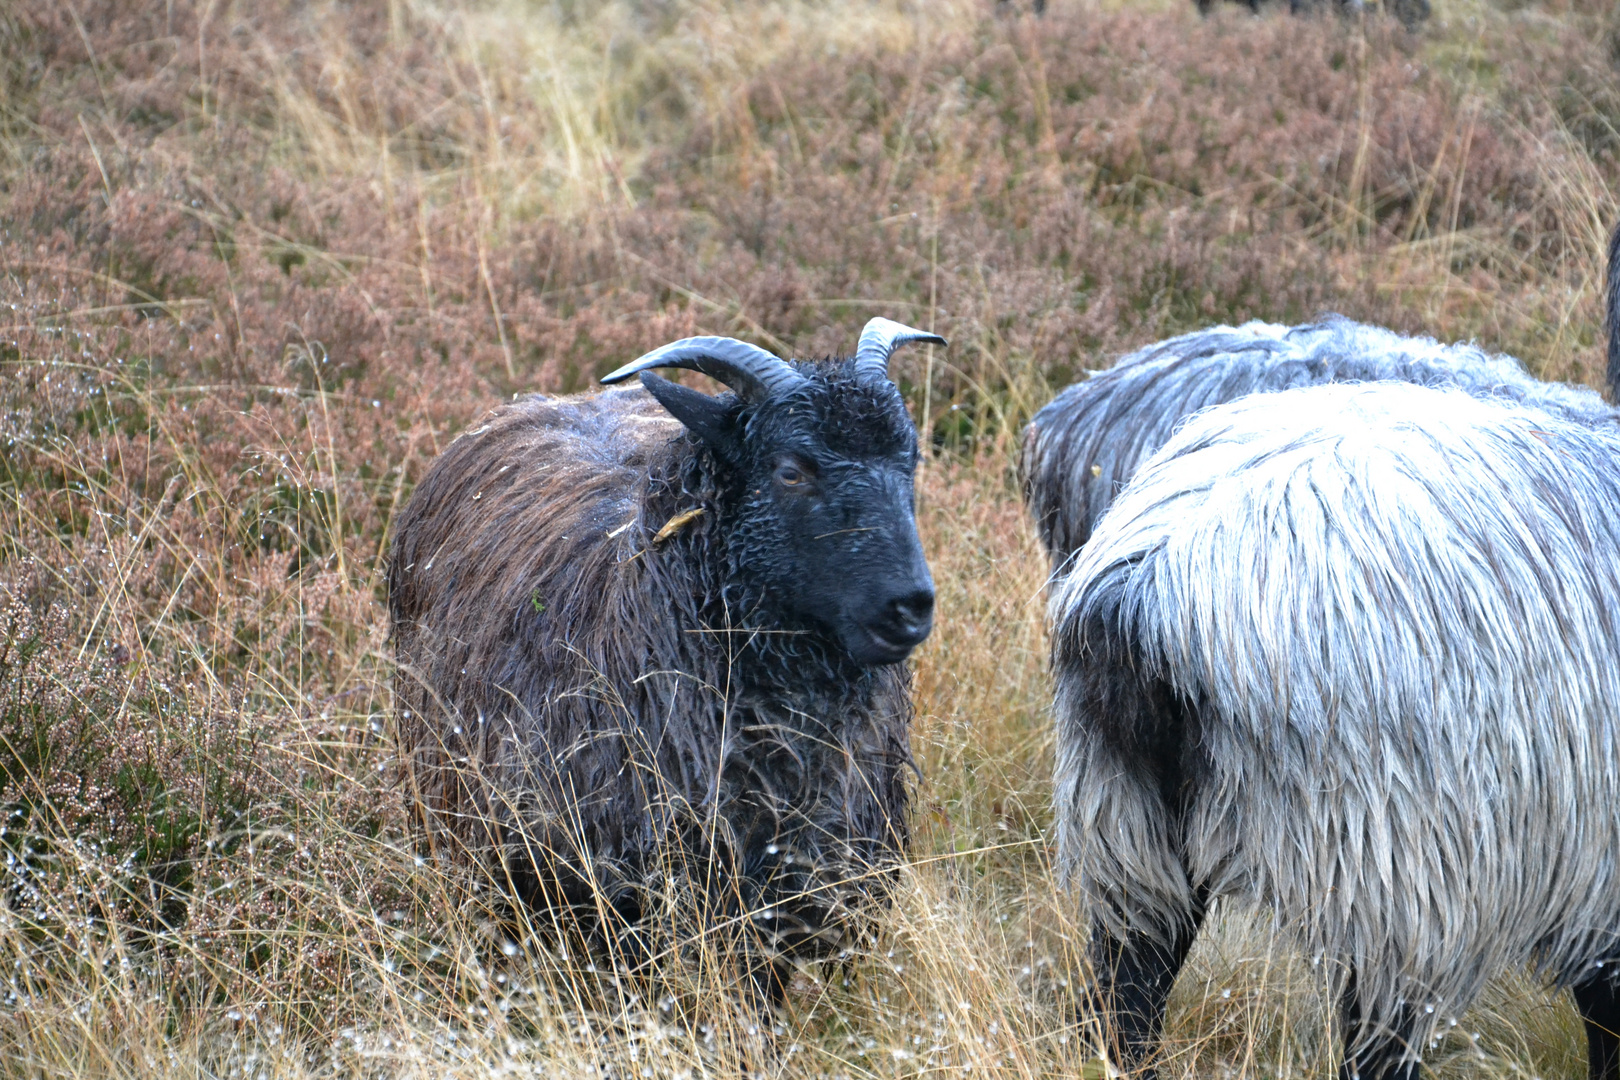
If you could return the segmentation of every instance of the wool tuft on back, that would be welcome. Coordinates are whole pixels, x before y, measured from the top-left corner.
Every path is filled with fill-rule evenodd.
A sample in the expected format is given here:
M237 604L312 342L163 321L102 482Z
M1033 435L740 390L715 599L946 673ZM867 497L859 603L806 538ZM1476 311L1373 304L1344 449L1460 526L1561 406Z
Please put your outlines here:
M1064 390L1037 414L1026 432L1020 464L1026 500L1056 569L1084 544L1099 520L1142 463L1196 411L1253 394L1327 383L1391 380L1436 387L1459 387L1478 397L1532 405L1585 424L1615 425L1617 413L1589 388L1536 380L1511 357L1489 354L1469 344L1441 344L1429 338L1408 336L1330 315L1316 323L1295 327L1258 322L1200 330L1148 346Z

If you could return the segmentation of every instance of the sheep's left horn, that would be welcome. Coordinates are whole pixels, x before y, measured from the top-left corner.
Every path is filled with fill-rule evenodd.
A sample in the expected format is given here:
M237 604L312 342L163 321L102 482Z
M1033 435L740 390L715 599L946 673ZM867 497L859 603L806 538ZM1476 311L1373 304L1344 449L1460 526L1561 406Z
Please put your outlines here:
M862 332L854 359L858 370L884 379L888 379L888 360L892 353L901 346L918 342L945 346L949 343L939 335L910 327L882 317L875 317L868 322Z
M731 338L706 336L682 339L656 349L601 378L600 383L612 385L651 368L670 367L699 371L716 379L730 387L746 400L756 401L782 394L804 383L805 379L787 363L773 354L755 345Z

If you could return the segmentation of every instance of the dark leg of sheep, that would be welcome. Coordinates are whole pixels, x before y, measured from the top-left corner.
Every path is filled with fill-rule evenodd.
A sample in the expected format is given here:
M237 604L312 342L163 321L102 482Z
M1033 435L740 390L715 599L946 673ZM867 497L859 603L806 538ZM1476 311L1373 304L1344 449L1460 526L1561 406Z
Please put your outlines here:
M787 989L791 982L793 970L789 965L766 961L753 966L748 973L758 1002L763 1005L767 1014L772 1010L781 1006L786 999Z
M1588 1037L1589 1073L1591 1080L1620 1080L1620 991L1613 980L1606 975L1573 988L1575 1001L1584 1021Z
M1195 894L1194 903L1179 926L1168 935L1169 947L1151 935L1135 931L1122 941L1099 928L1093 931L1090 952L1096 980L1089 993L1091 1010L1103 1018L1110 1058L1128 1069L1139 1069L1160 1040L1168 995L1194 941L1207 911L1207 890L1201 888Z
M1341 1003L1343 1039L1347 1052L1340 1070L1340 1080L1418 1080L1420 1066L1418 1062L1402 1059L1415 1029L1415 1015L1408 1009L1400 1009L1393 1021L1376 1032L1372 1044L1354 1059L1349 1056L1348 1048L1360 1041L1367 1019L1363 1014L1353 969L1346 982Z

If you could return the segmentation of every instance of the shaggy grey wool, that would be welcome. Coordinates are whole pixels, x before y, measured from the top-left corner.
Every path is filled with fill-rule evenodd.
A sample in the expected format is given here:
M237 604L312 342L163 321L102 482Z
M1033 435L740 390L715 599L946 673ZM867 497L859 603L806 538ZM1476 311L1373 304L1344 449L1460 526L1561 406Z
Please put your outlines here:
M1417 385L1329 385L1256 396L1197 414L1145 465L1080 552L1051 598L1058 740L1055 801L1062 867L1080 886L1093 923L1121 936L1128 927L1160 932L1186 918L1195 886L1262 905L1305 952L1353 968L1370 1031L1404 1004L1418 1015L1417 1048L1428 1042L1434 1021L1461 1013L1493 974L1527 963L1556 985L1571 985L1620 953L1620 629L1620 438L1545 411ZM1167 754L1185 763L1186 787L1166 792L1153 770Z
M1026 499L1056 569L1084 544L1104 512L1146 459L1195 411L1253 394L1327 383L1391 380L1438 387L1458 387L1478 397L1531 404L1580 423L1614 427L1620 415L1590 388L1533 379L1512 357L1490 354L1470 344L1441 344L1430 338L1409 336L1330 315L1313 324L1294 327L1258 322L1200 330L1148 346L1063 391L1037 414L1026 432L1021 464ZM1611 359L1611 369L1620 371L1620 359Z

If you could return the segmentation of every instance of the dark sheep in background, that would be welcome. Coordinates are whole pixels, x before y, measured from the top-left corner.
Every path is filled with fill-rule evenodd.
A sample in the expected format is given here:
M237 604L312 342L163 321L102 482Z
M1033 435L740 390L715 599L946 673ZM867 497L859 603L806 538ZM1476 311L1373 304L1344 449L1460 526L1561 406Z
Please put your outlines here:
M1606 376L1611 398L1620 395L1620 226L1611 235L1607 258L1605 324L1607 336L1607 355Z
M1431 11L1429 0L1386 0L1383 6L1387 13L1399 19L1404 26L1410 29L1429 18ZM1367 6L1365 0L1334 0L1334 5L1342 14L1358 15L1364 12ZM1289 0L1289 11L1295 15L1313 11L1325 0ZM1216 0L1194 0L1201 15L1208 16L1215 6ZM1259 13L1261 0L1235 0L1247 5L1252 12Z
M1177 336L1125 356L1112 367L1066 388L1038 412L1025 433L1020 466L1025 499L1056 572L1080 549L1115 498L1139 468L1188 417L1199 410L1254 394L1325 383L1390 380L1436 387L1456 387L1476 396L1525 403L1581 423L1610 426L1620 423L1620 414L1589 388L1534 379L1511 357L1488 354L1469 344L1440 344L1429 338L1408 336L1330 315L1317 323L1296 327L1254 322L1236 328L1221 326ZM1620 279L1610 270L1609 322L1620 318ZM1610 337L1610 382L1620 373L1620 345Z
M497 409L440 454L401 513L391 559L390 600L403 769L430 841L487 859L530 902L574 911L587 926L629 942L654 899L664 902L672 874L708 898L712 918L751 917L776 952L819 956L847 938L850 909L883 892L887 871L907 845L910 678L904 659L930 633L934 592L913 517L917 433L885 366L892 349L908 342L945 343L940 337L874 318L852 360L792 363L730 338L691 338L660 348L602 380L613 383L639 373L642 387L569 397L528 396ZM656 366L697 369L734 391L714 398L645 371Z
M1144 466L1085 545L1051 599L1058 744L1055 803L1061 865L1078 880L1092 927L1093 993L1116 1061L1140 1068L1160 1036L1166 997L1212 899L1225 896L1256 903L1309 956L1323 958L1341 996L1347 1077L1412 1079L1439 1023L1456 1018L1491 977L1526 963L1555 986L1571 988L1587 1026L1592 1077L1620 1079L1620 711L1620 435L1528 408L1405 384L1319 386L1251 397L1197 414Z

